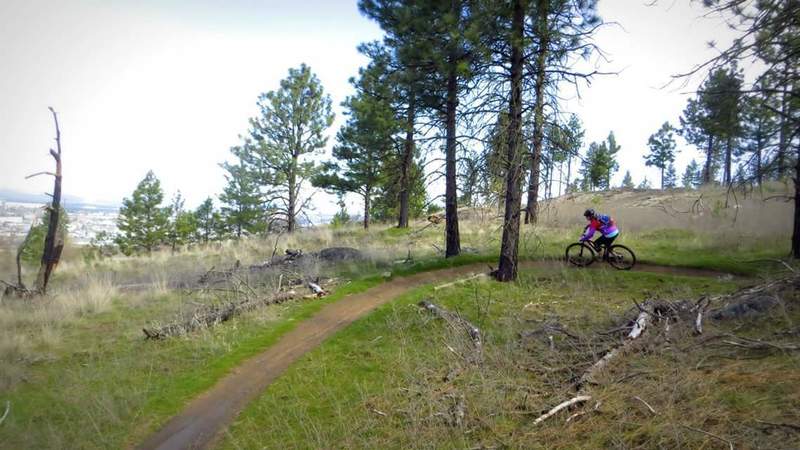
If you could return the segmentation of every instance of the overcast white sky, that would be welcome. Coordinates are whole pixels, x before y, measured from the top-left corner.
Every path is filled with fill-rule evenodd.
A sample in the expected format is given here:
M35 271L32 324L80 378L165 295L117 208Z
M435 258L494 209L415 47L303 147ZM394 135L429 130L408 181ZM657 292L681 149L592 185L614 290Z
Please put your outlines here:
M52 145L53 129L47 105L58 110L63 132L65 193L96 202L117 203L130 194L149 168L155 171L169 196L180 188L190 207L220 192L225 180L218 164L229 156L228 148L239 142L238 135L247 131L247 119L255 114L256 95L276 88L289 69L305 61L320 79L337 108L337 123L330 129L331 140L342 118L340 102L352 91L347 81L367 61L355 51L359 43L381 38L380 28L359 14L355 1L333 0L280 1L276 0L1 0L0 5L0 188L37 193L50 190L51 181L44 177L25 181L24 176L53 166L46 150ZM581 90L582 98L568 103L569 109L579 114L587 130L587 142L603 139L613 129L621 146L619 180L626 169L630 169L637 183L645 174L657 184L657 171L643 167L642 158L648 137L666 120L676 123L688 97L673 89L657 89L674 73L685 70L710 55L705 43L712 39L727 41L728 31L715 20L698 19L703 9L684 0L665 0L650 8L641 0L599 0L600 15L607 21L618 21L622 27L607 27L596 40L613 61L604 68L622 70L620 76L600 78ZM677 166L679 174L696 153L682 144ZM316 201L320 214L335 211L330 196L319 196ZM360 211L354 203L350 212Z

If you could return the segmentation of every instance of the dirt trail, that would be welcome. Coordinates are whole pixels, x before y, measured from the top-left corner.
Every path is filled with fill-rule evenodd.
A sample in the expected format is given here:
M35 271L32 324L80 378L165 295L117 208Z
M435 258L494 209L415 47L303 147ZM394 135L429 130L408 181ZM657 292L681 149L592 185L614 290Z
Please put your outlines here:
M405 277L399 277L363 292L347 296L322 308L316 315L300 323L277 342L263 352L249 359L233 370L213 387L190 402L182 411L137 448L167 450L211 448L221 431L233 421L240 411L288 368L291 363L320 344L327 338L377 307L416 287L429 283L447 281L462 276L487 270L487 264L480 263L420 273ZM668 267L639 264L634 270L641 271L693 276L718 276L723 273L707 270ZM554 261L527 261L520 265L526 268L555 268L564 264Z

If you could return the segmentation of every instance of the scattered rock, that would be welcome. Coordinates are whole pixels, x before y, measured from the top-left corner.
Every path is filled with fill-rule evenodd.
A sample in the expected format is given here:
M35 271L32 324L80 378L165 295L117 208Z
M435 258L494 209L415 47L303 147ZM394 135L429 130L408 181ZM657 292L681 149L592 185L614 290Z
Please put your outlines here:
M779 300L776 297L767 295L746 297L711 312L710 317L715 320L723 320L750 316L768 311L779 304Z
M360 260L364 259L362 252L356 249L348 247L333 247L321 250L318 254L319 258L324 261L335 261L356 260Z

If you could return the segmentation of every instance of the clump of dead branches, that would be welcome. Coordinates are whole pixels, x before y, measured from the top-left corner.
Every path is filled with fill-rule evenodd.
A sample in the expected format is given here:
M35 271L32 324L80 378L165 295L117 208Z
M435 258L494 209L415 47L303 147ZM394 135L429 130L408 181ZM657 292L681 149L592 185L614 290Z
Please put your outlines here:
M537 425L563 411L592 401L591 387L600 383L601 375L619 360L645 346L660 345L670 342L673 334L702 336L704 321L745 320L759 314L764 314L781 304L780 298L799 291L800 285L800 276L794 275L739 290L731 294L710 297L705 296L695 301L683 300L674 301L650 300L634 306L613 329L590 336L570 331L556 323L548 322L535 330L521 334L521 338L537 338L547 337L547 343L551 350L555 350L553 334L562 334L573 349L597 347L598 343L608 342L609 337L617 337L617 343L600 352L591 351L597 358L578 372L572 368L565 368L564 372L570 375L576 394L540 415L532 424ZM800 342L770 342L727 333L700 337L700 343L727 346L742 350L772 352L792 352L800 350ZM653 412L652 407L640 399ZM643 339L649 333L650 339ZM585 414L586 410L575 414Z
M216 299L211 305L195 302L199 307L187 315L179 317L166 325L156 323L149 327L142 328L147 339L160 339L187 334L201 328L210 327L229 320L237 315L260 308L283 303L291 300L316 298L328 295L330 290L321 287L325 284L331 286L336 283L336 279L327 279L322 282L319 277L291 278L284 280L284 274L279 272L273 284L256 284L249 278L250 272L242 270L240 262L236 262L231 268L218 270L213 267L200 276L195 286L185 289L186 294L202 299L210 296ZM307 287L311 293L302 293L296 289L302 286Z

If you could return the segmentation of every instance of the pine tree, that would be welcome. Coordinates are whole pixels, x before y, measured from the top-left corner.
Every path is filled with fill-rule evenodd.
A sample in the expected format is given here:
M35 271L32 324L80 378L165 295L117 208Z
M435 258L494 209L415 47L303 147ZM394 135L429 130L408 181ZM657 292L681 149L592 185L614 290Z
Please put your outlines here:
M331 226L335 228L343 226L348 224L351 220L349 212L347 210L343 195L339 194L337 200L337 205L339 206L339 210L335 213L331 219Z
M617 143L613 131L610 131L603 148L603 164L606 170L606 177L604 187L609 190L611 186L611 176L618 170L619 165L616 159L617 154L621 148Z
M166 241L169 225L170 207L161 206L164 196L160 183L153 172L150 170L134 191L131 198L124 198L117 221L117 227L119 231L116 242L122 252L127 255L143 251L150 253L159 245Z
M643 179L637 187L639 189L649 189L651 188L651 184L647 177L644 177Z
M673 163L675 158L675 150L676 146L674 138L674 128L667 122L665 122L658 131L649 137L648 144L651 152L644 156L646 166L654 166L660 170L661 180L661 189L666 188L664 173L667 167Z
M777 97L766 89L766 80L759 85L760 90L743 99L743 128L742 132L743 146L740 156L745 156L745 163L749 166L752 177L760 186L765 176L769 176L772 168L765 164L765 153L779 130L778 123L778 116L775 111L780 107L777 101Z
M597 48L590 44L594 32L600 23L595 0L564 1L537 0L526 2L525 15L532 18L530 25L525 24L523 36L530 42L530 48L523 46L523 64L533 70L530 76L533 86L533 117L532 156L530 160L526 208L525 223L535 223L537 214L542 142L545 123L545 106L555 97L555 104L559 101L551 90L563 84L576 84L578 78L591 79L592 73L576 73L575 57L587 57ZM508 50L502 50L498 53L504 53Z
M167 234L167 242L174 253L178 247L188 244L192 242L196 233L197 223L196 218L192 212L184 210L184 200L182 194L178 191L171 202L169 228Z
M581 148L583 145L583 140L585 132L579 118L574 114L572 113L564 131L566 145L564 149L565 153L565 158L567 165L567 172L565 184L567 187L566 191L569 192L571 172L572 172L572 162L573 158L578 156Z
M627 170L624 176L621 187L625 189L632 189L634 188L634 184L632 180L632 177L629 170Z
M371 0L359 0L359 9L367 16L377 21L387 34L387 38L400 53L401 59L406 67L414 67L423 75L414 77L419 80L418 87L422 94L411 103L417 109L427 109L442 118L444 132L445 174L445 213L446 217L445 234L445 257L451 257L460 254L460 241L457 210L456 123L458 112L459 97L464 91L480 52L475 51L477 32L471 1L457 0L446 2Z
M610 189L610 177L618 168L618 164L615 157L620 148L616 143L614 136L612 131L607 140L598 144L594 142L590 144L587 153L582 162L581 173L587 189L591 190L598 189Z
M685 188L693 189L698 187L702 182L702 177L698 163L693 159L687 166L682 177L682 183Z
M208 197L204 202L200 204L194 212L195 219L197 224L195 241L206 243L217 238L215 233L218 228L219 215L214 209L213 201L211 197Z
M280 221L290 233L296 230L299 216L303 214L309 200L301 196L302 186L315 175L318 169L313 161L305 159L305 155L317 153L326 146L327 138L323 135L334 119L330 97L324 93L322 85L307 65L302 64L298 69L290 69L288 77L280 81L280 89L259 95L257 104L261 113L250 120L250 136L241 147L233 148L242 150L236 156L242 160L242 168L252 175L254 180L265 190L265 204L271 205L268 212L273 221ZM245 225L240 224L236 234L241 232Z
M723 180L728 185L731 177L732 148L734 139L740 134L740 98L741 76L733 67L731 69L718 69L712 72L700 88L696 99L690 99L680 120L681 124L681 134L688 142L696 146L705 148L706 158L703 173L703 183L710 183L714 178L714 169L720 150L724 145L725 151L723 166L724 171Z
M666 173L662 179L662 189L669 188L676 188L677 177L675 168L673 163L670 163L667 169Z
M360 79L350 79L358 94L347 98L342 105L348 109L349 119L337 134L337 144L333 149L334 160L323 165L323 170L312 179L312 185L337 193L353 192L361 196L364 204L363 224L365 229L369 227L372 201L383 174L382 165L390 156L394 148L394 137L401 129L401 125L395 118L395 113L390 102L392 96L391 87L387 80L387 62L375 58L367 68L360 70Z
M267 215L264 205L264 200L258 186L257 172L250 170L241 159L236 165L226 162L220 165L227 172L225 176L227 183L219 197L222 204L220 215L226 227L236 238L240 238L244 235L252 235L262 233L268 230ZM209 220L207 211L203 211L206 230L203 235L208 236L213 218ZM245 150L241 147L234 147L232 153L242 155Z

